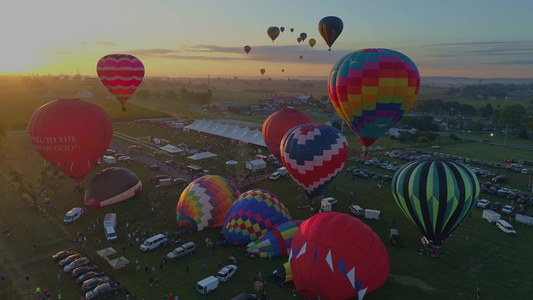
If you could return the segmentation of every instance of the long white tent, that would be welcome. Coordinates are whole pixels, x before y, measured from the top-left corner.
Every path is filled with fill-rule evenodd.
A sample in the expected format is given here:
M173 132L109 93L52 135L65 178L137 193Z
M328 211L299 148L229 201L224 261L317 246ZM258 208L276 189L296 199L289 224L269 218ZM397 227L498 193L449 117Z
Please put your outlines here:
M262 134L258 129L251 130L247 127L243 128L235 125L224 124L217 122L203 120L196 120L190 125L183 127L183 131L191 131L191 130L199 132L207 133L232 139L247 143L256 145L266 147L266 145L263 139Z

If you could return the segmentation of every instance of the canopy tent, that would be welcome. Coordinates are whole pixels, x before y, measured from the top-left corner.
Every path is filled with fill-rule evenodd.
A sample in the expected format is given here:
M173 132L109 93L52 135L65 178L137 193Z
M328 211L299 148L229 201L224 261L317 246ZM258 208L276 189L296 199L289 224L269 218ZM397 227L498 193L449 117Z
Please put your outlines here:
M217 154L214 154L208 151L206 152L196 153L195 155L187 157L190 159L195 160L199 160L217 156Z
M168 144L163 147L160 147L160 150L164 151L170 154L178 154L185 151L182 151L184 150L178 148L178 147Z
M234 125L224 124L217 122L203 120L196 120L190 125L183 127L183 131L188 131L193 130L199 132L207 133L228 138L239 141L256 145L266 147L266 145L262 137L262 133L257 129L252 130L247 127L242 128L238 126Z
M234 160L228 160L230 161L226 161L226 165L234 165L238 164L238 162Z
M118 253L111 247L107 247L109 248L102 249L97 251L97 254L102 257L106 257Z
M115 269L118 269L124 266L130 262L123 256L120 257L112 260L111 259L108 263Z

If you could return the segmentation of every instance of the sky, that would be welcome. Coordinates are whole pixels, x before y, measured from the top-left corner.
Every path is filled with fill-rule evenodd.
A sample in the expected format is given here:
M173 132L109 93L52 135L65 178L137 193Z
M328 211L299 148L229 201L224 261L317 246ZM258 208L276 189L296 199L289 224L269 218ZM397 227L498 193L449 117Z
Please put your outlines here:
M5 0L0 12L0 74L80 74L84 76L96 76L96 64L101 57L114 53L130 54L139 58L145 66L146 76L199 77L261 77L259 69L266 69L264 77L292 77L313 76L326 78L334 64L345 55L353 51L366 48L385 48L402 52L414 61L422 77L439 76L486 78L533 78L533 20L531 16L533 0L450 0L444 1L422 0L321 0L273 0L267 1L211 0ZM330 51L318 31L318 22L325 16L337 16L343 20L344 29ZM273 43L266 33L269 26L286 27ZM299 45L297 38L301 32L307 33L307 39ZM312 49L307 42L312 38L316 39L316 45ZM246 44L253 49L247 55L243 49Z

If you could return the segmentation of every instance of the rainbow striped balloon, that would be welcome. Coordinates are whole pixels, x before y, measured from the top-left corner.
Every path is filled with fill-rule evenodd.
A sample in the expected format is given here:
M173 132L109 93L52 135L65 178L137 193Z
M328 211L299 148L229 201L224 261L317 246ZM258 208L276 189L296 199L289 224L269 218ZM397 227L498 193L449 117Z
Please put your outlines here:
M363 49L348 54L339 60L332 69L328 81L328 90L331 101L337 113L358 136L365 147L369 147L381 136L401 120L403 116L413 105L419 92L420 84L420 76L416 65L406 56L396 51L385 49Z
M269 231L258 239L249 243L246 247L247 251L257 257L265 258L280 257L284 257L289 255L292 240L300 225L304 221L298 220L292 220L279 225Z
M109 54L100 59L97 65L97 73L99 78L104 85L117 99L122 105L122 110L125 111L124 105L133 94L141 83L144 77L145 71L143 64L139 59L131 55L123 54Z

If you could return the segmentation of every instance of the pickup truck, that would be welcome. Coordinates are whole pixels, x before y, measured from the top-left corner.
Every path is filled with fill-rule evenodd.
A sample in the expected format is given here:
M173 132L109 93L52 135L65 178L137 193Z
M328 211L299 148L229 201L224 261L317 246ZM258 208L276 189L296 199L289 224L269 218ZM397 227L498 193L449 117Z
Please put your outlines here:
M196 250L196 246L198 246L193 242L188 242L179 247L178 247L172 251L173 252L168 253L166 257L170 260L175 260L188 254L192 254Z
M115 294L115 295L119 293L119 292L122 287L119 281L112 283L104 283L99 285L91 291L88 291L85 295L85 300L99 299Z

